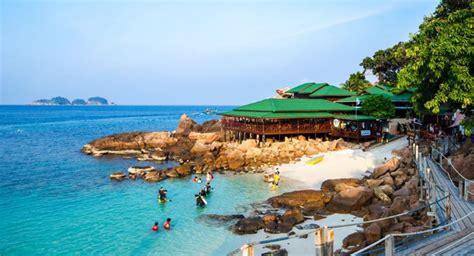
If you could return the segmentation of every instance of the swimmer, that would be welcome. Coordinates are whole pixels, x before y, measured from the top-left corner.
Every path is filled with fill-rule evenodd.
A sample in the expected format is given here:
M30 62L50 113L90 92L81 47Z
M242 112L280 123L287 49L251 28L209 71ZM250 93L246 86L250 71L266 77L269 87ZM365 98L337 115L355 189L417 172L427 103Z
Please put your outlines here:
M203 197L207 197L207 193L205 188L204 188L200 191L199 195Z
M207 182L211 182L212 181L214 177L213 176L212 171L208 171L206 176L206 180Z
M195 194L196 202L196 206L204 207L205 205L205 203L202 197L203 196L198 195L200 194Z
M166 193L167 195L167 190L162 187L160 187L159 192L159 198L160 202L164 203L164 202L168 201L167 197Z
M209 194L210 193L212 188L209 181L208 183L207 181L205 189L206 194Z
M152 225L152 230L153 232L157 232L159 229L158 222L155 222L153 226Z
M169 218L167 218L165 223L163 224L163 228L166 230L170 230L171 223L171 219Z

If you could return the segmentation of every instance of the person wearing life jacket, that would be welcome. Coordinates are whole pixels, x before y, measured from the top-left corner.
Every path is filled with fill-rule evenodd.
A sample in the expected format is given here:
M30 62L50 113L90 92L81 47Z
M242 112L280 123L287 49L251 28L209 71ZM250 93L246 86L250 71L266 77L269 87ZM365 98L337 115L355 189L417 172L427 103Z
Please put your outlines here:
M212 171L208 171L206 176L206 180L207 182L211 182L212 181L214 177L213 176Z
M170 230L171 223L171 219L169 218L167 218L165 223L163 224L163 228L166 230Z
M152 225L152 230L153 232L157 232L159 229L158 222L155 222L153 226Z
M274 173L273 178L273 184L274 186L278 186L279 184L280 178L280 174L278 170Z

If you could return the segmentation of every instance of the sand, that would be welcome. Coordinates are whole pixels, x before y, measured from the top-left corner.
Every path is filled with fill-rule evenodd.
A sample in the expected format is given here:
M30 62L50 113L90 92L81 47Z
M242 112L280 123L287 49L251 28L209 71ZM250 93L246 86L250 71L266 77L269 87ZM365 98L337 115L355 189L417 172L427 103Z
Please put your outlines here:
M321 184L325 179L344 178L360 178L386 159L393 157L392 150L403 148L407 145L406 136L384 145L379 146L367 151L349 149L321 154L319 154L324 156L324 160L316 165L310 165L305 163L313 157L305 157L295 163L285 164L278 166L282 176L281 185L284 185L285 179L300 182L302 189L320 189ZM315 254L314 236L313 232L306 238L297 238L255 246L255 256L271 250L263 247L266 245L277 244L286 249L290 255L311 255ZM308 220L303 223L303 226L311 223L315 223L322 227L336 225L361 222L362 219L349 214L334 214L320 220ZM363 228L354 226L335 229L334 251L341 248L343 239L348 235ZM249 242L259 241L283 237L286 235L282 234L271 235L261 230L256 234L247 236ZM299 230L293 227L293 231L297 234L308 233L311 230Z
M349 149L318 154L324 156L324 160L318 164L310 165L305 163L313 157L304 157L300 160L296 162L277 166L280 170L282 183L287 179L296 181L301 183L301 186L305 188L320 189L321 184L325 179L348 178L360 178L365 174L384 161L384 159L389 159L393 156L391 152L395 149L404 148L407 144L407 139L403 137L384 145L379 146L365 152L359 149Z

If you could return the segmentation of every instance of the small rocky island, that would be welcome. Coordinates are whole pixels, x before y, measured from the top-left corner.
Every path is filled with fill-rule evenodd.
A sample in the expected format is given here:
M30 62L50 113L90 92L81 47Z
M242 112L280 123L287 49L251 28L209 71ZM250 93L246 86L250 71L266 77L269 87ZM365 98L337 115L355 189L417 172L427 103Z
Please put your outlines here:
M59 97L54 97L50 99L42 99L34 101L31 105L48 105L52 106L59 105L79 105L77 106L84 105L112 105L115 103L108 103L110 102L106 99L102 97L90 97L87 101L83 99L75 99L71 102L66 98L58 96Z

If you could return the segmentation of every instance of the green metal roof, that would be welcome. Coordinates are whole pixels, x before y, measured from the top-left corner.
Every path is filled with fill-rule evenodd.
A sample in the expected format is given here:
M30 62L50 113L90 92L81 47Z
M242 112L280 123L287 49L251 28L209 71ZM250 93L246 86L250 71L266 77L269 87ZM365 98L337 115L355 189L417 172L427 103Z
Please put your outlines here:
M406 91L408 92L404 92L397 95L392 96L391 98L392 102L409 102L410 97L413 96L413 93Z
M285 92L290 93L297 93L302 90L303 90L309 86L312 85L316 84L313 82L309 82L311 83L305 83L291 89Z
M303 94L310 94L319 89L328 85L327 83L313 83L313 84L299 91L298 93Z
M349 96L356 95L356 93L331 85L328 85L324 87L318 90L317 90L311 94L310 93L310 97L314 97L331 96Z
M270 98L272 99L267 99L235 108L234 111L248 111L271 112L309 112L332 111L351 111L354 109L352 107L322 99L280 99Z
M333 115L327 112L292 112L288 113L288 112L281 113L265 112L243 111L230 111L228 112L220 113L220 115L227 116L248 117L255 118L278 119L291 119L312 118L331 118Z
M390 91L384 90L378 87L371 87L367 89L366 88L366 92L373 95L382 95L393 96L393 95Z
M343 114L337 114L333 117L336 118L346 120L358 120L356 121L365 120L377 120L378 118L371 116L364 115L360 115L350 114L351 115Z
M353 96L345 98L340 99L335 102L340 103L354 103L356 102L356 98L358 98L359 99L361 103L369 96L371 95L364 94L366 95L361 95Z

